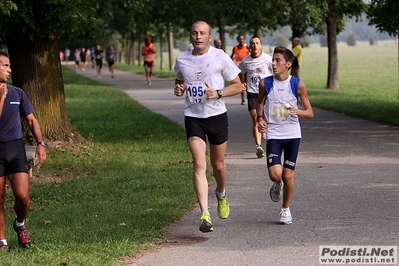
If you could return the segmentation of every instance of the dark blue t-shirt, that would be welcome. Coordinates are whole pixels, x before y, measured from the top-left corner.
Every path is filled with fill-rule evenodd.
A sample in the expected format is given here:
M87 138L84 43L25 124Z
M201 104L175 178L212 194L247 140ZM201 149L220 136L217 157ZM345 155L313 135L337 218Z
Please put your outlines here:
M27 96L22 89L11 85L7 84L8 93L5 99L3 110L0 119L0 141L4 142L22 138L23 137L21 121L21 117L24 117L34 112L34 110Z

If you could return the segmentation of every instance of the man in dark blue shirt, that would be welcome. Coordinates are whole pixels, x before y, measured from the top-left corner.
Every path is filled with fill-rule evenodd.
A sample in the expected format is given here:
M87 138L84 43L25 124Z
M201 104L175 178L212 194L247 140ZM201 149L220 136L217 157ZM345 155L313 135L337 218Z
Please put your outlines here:
M6 178L8 178L15 199L14 208L16 215L14 222L13 227L17 234L19 245L25 248L30 247L31 241L25 225L25 219L30 208L28 164L23 139L23 135L21 123L21 116L25 119L30 130L37 142L35 157L39 157L39 164L43 164L46 159L46 143L44 142L40 126L37 120L33 114L33 108L26 95L22 89L11 85L5 84L11 75L10 61L7 53L0 51L0 251L9 251L5 233L6 233L6 218L4 205L6 196Z

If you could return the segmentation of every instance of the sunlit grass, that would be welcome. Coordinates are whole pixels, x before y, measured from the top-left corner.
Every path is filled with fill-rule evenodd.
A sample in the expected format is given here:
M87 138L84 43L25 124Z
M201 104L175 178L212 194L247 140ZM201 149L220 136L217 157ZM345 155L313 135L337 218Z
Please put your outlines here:
M344 43L338 45L339 82L340 88L336 91L326 89L327 79L327 48L314 45L308 48L304 49L303 64L301 71L301 78L307 86L310 100L313 106L361 118L394 125L399 125L399 105L398 62L397 45L395 41L384 41L372 46L365 42L358 43L355 47L351 47Z
M87 140L85 143L60 145L50 151L46 162L35 176L31 186L31 211L28 217L28 229L31 235L33 244L29 250L18 249L16 236L11 226L14 215L12 210L13 198L9 190L6 204L8 225L7 230L8 242L12 249L10 253L1 255L1 265L116 265L120 259L133 255L150 244L155 243L162 237L165 227L175 220L180 218L188 209L192 208L195 197L191 179L192 173L191 157L186 144L184 128L158 114L153 113L129 97L119 89L105 86L101 84L79 76L69 70L65 70L64 75L68 114L71 121L80 134Z

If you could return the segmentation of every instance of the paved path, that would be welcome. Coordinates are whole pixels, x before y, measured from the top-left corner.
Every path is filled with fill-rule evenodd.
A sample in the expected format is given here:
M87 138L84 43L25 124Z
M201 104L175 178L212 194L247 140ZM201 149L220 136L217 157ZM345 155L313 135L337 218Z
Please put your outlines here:
M230 125L230 135L226 158L228 173L227 190L231 207L230 217L225 220L218 219L216 198L213 193L214 185L210 187L210 212L213 219L214 232L205 234L198 231L199 209L189 213L169 228L165 243L155 252L145 252L139 258L130 260L126 265L148 266L213 265L223 266L264 265L319 265L319 245L397 245L399 241L398 219L399 215L399 128L353 118L314 108L315 116L314 120L302 120L302 130L303 134L296 172L296 185L291 207L294 220L291 226L277 226L280 203L273 203L268 195L271 182L267 176L265 159L255 159L255 148L251 133L251 123L246 106L241 106L239 96L226 98ZM91 68L80 74L119 88L151 110L161 114L182 125L183 121L183 99L173 96L173 81L163 79L153 78L152 87L147 87L144 76L117 71L113 80L105 67L103 77L99 80Z

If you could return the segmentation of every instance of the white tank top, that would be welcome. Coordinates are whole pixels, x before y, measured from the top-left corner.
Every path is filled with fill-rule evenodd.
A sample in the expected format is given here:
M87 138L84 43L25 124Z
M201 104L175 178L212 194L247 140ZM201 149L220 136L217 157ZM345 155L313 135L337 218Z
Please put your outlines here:
M288 110L287 107L291 106L298 107L297 91L298 89L299 79L291 76L285 81L280 81L274 78L274 76L271 76L264 79L266 100L264 106L264 113L268 124L267 139L288 139L301 138L301 130L299 120L297 115L291 115Z

